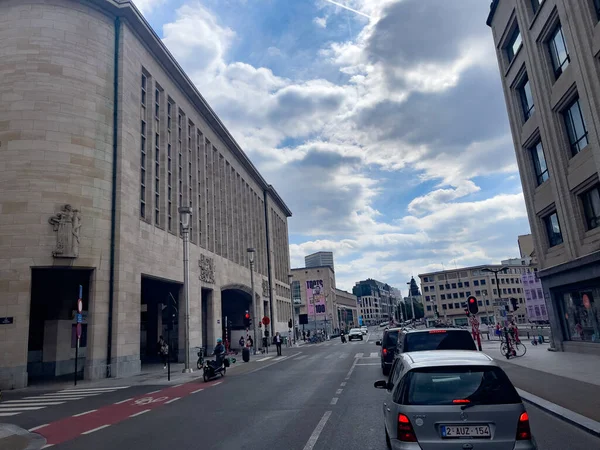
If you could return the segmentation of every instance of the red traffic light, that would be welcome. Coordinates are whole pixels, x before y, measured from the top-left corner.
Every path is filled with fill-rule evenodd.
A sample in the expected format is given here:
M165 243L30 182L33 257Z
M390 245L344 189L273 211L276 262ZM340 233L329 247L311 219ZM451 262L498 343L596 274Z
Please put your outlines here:
M475 303L475 300L472 296L469 300L469 303Z
M471 295L468 299L468 309L469 313L475 315L478 313L479 309L476 297L472 296Z
M245 316L246 319L249 319L250 317L249 313L246 313Z

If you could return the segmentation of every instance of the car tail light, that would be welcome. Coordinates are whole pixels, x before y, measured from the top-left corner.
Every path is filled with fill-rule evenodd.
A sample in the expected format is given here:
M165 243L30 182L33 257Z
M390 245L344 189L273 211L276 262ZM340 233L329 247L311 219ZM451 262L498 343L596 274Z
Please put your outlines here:
M470 400L466 399L454 399L453 402L455 404L466 404L470 403Z
M429 334L437 334L446 333L446 330L431 330L430 329Z
M408 417L403 414L398 414L398 440L405 442L418 442L412 426Z
M531 434L528 413L524 411L520 416L517 429L517 433L516 440L531 440Z
M386 350L388 349L384 348L382 350L383 356L386 356L388 351Z

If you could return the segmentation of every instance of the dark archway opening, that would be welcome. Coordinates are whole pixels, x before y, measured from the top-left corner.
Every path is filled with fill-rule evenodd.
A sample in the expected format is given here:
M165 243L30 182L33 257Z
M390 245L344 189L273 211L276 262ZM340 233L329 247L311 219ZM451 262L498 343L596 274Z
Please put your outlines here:
M93 269L67 268L33 268L32 273L27 373L29 385L47 381L59 381L73 379L75 371L76 321L77 304L81 285L83 309L82 335L79 344L77 370L78 378L82 380L87 352L88 334L88 312Z
M141 286L140 346L140 359L142 364L155 364L161 361L157 344L161 335L169 342L169 357L172 362L176 362L179 349L178 329L179 325L179 296L181 284L163 279L142 275Z
M239 348L238 342L240 337L246 337L246 329L244 325L244 314L249 311L253 321L254 319L251 309L251 295L243 290L237 289L227 289L222 291L221 295L222 305L222 312L223 336L228 339L232 348Z

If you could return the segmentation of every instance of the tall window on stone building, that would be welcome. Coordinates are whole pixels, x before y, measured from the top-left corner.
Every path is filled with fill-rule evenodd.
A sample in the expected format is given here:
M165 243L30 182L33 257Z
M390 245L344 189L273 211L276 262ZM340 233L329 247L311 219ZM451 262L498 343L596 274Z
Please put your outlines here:
M533 97L531 89L531 84L526 74L524 79L519 86L518 91L521 103L521 104L525 122L529 119L535 110L534 107Z
M177 145L178 153L177 157L178 173L178 201L177 206L179 207L183 206L183 167L182 130L182 120L183 120L181 112L178 113L177 132ZM179 219L179 235L182 236L182 224L180 216Z
M167 223L168 231L172 231L172 217L173 213L172 192L172 117L173 103L168 100L167 107L167 189Z
M561 25L559 24L554 31L551 36L548 43L552 63L554 72L556 79L560 76L569 65L570 59L567 48L566 43Z
M595 187L587 191L581 195L581 199L583 204L584 210L585 219L586 219L587 230L591 230L597 228L600 224L600 190L599 186L595 186Z
M140 214L141 218L146 218L146 175L147 153L147 135L146 112L147 89L148 80L146 75L142 73L141 80L141 142L141 159L140 164L141 168L140 179Z
M540 140L535 146L530 149L537 181L537 185L541 184L549 178L549 174L545 158L543 147Z
M197 205L199 241L198 244L203 247L202 219L202 197L203 193L202 184L203 182L202 171L205 167L204 156L204 141L203 134L199 131L197 131L196 138L196 146L197 168L197 190L198 196L197 201Z
M549 245L551 247L558 245L563 243L563 239L557 214L558 213L554 212L543 218L547 234Z
M192 136L193 124L189 121L187 129L187 170L188 178L187 176L188 198L188 206L193 210L193 199L192 168ZM196 241L194 234L193 220L190 220L190 235L192 242Z
M584 148L588 145L588 134L581 109L579 98L577 98L566 108L563 114L571 147L571 151L573 156L580 152Z
M154 185L155 200L154 205L155 225L160 226L160 160L161 156L160 151L160 97L161 93L159 88L155 88L155 92L154 115L155 125L154 129L155 133L155 155L154 160L155 170L154 174L155 178L154 181L155 187Z
M505 48L508 61L510 64L522 46L522 38L520 34L520 31L518 27L516 27L508 41Z

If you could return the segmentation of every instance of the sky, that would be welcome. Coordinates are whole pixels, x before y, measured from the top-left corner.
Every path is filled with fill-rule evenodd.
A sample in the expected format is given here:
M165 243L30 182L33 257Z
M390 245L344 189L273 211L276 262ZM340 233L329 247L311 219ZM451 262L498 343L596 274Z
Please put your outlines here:
M267 181L273 185L294 214L289 220L291 267L303 267L305 255L318 251L334 251L337 287L349 291L357 281L371 277L406 291L408 281L422 273L484 263L498 263L502 259L518 256L517 235L530 233L491 33L485 22L491 2L477 0L135 0L135 3Z

